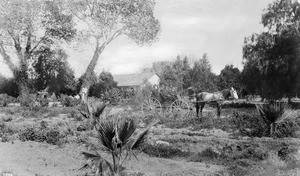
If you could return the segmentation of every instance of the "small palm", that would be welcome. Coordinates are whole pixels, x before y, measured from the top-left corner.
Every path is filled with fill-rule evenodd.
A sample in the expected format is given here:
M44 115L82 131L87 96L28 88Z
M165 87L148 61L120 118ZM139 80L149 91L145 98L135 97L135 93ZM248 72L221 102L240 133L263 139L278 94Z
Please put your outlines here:
M99 152L90 153L86 152L82 153L89 162L81 168L83 169L92 168L98 174L102 174L106 170L110 170L110 173L115 176L120 174L120 168L129 155L133 154L134 156L133 150L139 148L145 141L150 128L154 123L152 123L140 134L134 139L132 137L136 129L136 125L132 119L128 119L124 120L108 120L102 121L98 124L97 129L98 135L98 139L100 143L100 150L109 153L112 157L112 163L109 162L102 157Z
M276 129L277 125L278 124L288 119L292 119L296 117L297 115L296 111L294 111L286 106L287 105L282 104L276 105L269 104L265 105L257 105L256 107L259 112L261 116L264 120L270 127L270 135L272 136L275 131L276 133Z

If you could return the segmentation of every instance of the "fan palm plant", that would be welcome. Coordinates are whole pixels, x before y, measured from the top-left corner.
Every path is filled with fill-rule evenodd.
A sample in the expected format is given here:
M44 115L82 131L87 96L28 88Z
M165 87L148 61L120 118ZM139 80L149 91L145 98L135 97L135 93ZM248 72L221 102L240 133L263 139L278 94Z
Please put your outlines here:
M256 105L256 107L258 111L263 119L270 127L270 135L273 136L276 131L276 129L277 125L289 119L291 119L297 117L297 113L298 112L294 111L285 104L258 104L260 105Z
M135 156L133 151L138 148L145 143L150 127L154 125L158 121L153 121L146 129L134 138L132 137L136 130L136 125L133 119L118 120L106 120L108 119L100 121L97 125L96 129L98 133L98 138L100 145L99 150L108 153L111 157L112 163L102 157L101 153L99 151L89 152L81 152L88 161L81 169L86 169L90 168L94 170L96 174L94 175L107 175L120 176L120 169L127 158L131 156Z
M86 118L91 120L91 122L90 122L92 127L96 127L94 126L99 122L100 118L100 116L103 112L106 107L110 102L103 102L96 98L90 97L89 99L88 97L86 104L85 103L85 108L86 110L84 111L80 109L78 109L81 114Z

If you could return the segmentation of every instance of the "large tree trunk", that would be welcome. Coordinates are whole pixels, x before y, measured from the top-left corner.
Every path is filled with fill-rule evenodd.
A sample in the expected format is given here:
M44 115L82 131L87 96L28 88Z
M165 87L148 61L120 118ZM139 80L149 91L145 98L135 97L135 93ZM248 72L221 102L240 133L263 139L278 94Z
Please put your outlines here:
M93 57L88 66L84 74L83 79L83 83L81 87L80 94L82 100L85 104L87 101L88 93L89 89L94 81L93 78L93 76L94 70L96 66L99 59L100 55L104 49L106 45L107 44L103 44L102 46L97 45L96 49L95 49Z
M21 95L23 101L20 102L22 106L28 106L28 99L30 92L29 84L28 79L28 72L27 74L28 68L28 64L27 62L30 56L30 55L25 53L24 56L21 52L17 54L20 62L20 65L18 69L14 71L14 77L16 78L18 85L19 90L19 94Z

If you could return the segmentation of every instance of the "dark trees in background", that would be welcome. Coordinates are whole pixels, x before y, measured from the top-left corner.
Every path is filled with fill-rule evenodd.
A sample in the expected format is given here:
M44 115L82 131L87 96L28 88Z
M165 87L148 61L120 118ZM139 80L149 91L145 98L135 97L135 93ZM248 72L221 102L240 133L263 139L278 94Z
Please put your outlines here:
M100 74L98 79L96 83L91 86L89 92L89 96L93 96L96 97L101 98L101 94L102 95L107 91L112 89L113 88L117 87L117 83L116 80L115 82L111 73L106 71L102 71Z
M33 76L32 81L33 79L34 88L39 91L44 89L48 87L49 92L53 92L56 94L61 94L74 95L76 90L76 84L74 72L70 67L67 61L68 57L64 51L59 49L57 50L52 50L48 48L42 48L35 53L36 57L33 63Z
M241 74L240 70L232 65L227 65L221 70L220 75L218 75L217 81L217 85L219 90L228 89L226 88L234 87L238 92L242 91L243 87L241 81Z
M18 85L15 79L13 78L7 78L1 75L0 76L0 94L6 94L10 96L17 97L19 96L19 92Z
M255 34L245 39L245 43L243 47L244 67L243 74L243 81L250 92L261 94L263 97L271 99L277 99L286 96L290 98L296 95L299 90L300 82L299 78L300 68L300 5L298 1L286 0L278 0L268 6L262 16L262 23L266 29L261 34Z

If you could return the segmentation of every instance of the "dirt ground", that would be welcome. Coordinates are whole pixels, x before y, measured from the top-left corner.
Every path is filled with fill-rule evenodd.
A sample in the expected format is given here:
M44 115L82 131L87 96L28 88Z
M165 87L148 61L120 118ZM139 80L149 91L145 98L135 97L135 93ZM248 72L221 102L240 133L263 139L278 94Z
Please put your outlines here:
M0 172L11 172L15 176L64 176L83 175L83 173L77 170L82 166L84 161L82 157L79 153L86 150L84 147L76 145L67 145L63 147L60 147L48 144L29 141L24 142L18 141L12 142L0 143L0 156L1 160L0 165ZM167 159L151 157L141 153L137 156L138 160L133 158L125 163L125 166L129 172L142 172L148 176L158 176L156 175L169 176L183 175L192 176L204 176L219 171L224 168L218 166L195 162L178 161Z

